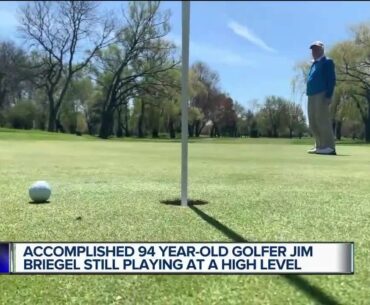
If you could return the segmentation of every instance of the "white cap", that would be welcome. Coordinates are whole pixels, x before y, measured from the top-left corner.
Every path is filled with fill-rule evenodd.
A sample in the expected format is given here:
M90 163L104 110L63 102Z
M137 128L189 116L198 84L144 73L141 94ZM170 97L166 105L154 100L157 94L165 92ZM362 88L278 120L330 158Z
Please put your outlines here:
M324 48L324 43L320 41L313 41L315 42L311 43L310 48L311 50L313 46L318 46L322 48Z

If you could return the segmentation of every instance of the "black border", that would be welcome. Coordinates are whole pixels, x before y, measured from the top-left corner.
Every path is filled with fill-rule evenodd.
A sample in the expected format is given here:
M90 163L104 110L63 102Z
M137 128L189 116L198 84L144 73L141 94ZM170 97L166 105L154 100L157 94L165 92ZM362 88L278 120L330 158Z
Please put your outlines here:
M354 261L355 259L354 242L342 241L337 242L333 241L328 242L322 241L308 241L302 242L298 241L280 242L273 242L265 241L253 242L211 241L206 242L202 241L185 241L177 242L171 241L167 242L163 241L142 241L144 242L136 241L132 241L80 241L79 242L73 241L22 241L16 242L2 241L4 243L15 244L13 243L22 244L34 243L43 244L57 243L82 244L95 244L99 243L106 244L169 244L181 244L185 243L202 244L246 244L300 244L352 244L353 254L353 269L351 273L331 273L319 272L315 273L297 272L285 272L281 273L259 272L249 272L247 273L243 272L221 273L217 272L213 273L195 272L154 272L156 273L150 272L102 272L98 273L92 272L74 272L70 273L60 272L53 273L49 272L26 273L16 272L7 273L13 275L116 275L118 276L127 275L202 275L274 275L278 276L285 275L354 275L355 265Z

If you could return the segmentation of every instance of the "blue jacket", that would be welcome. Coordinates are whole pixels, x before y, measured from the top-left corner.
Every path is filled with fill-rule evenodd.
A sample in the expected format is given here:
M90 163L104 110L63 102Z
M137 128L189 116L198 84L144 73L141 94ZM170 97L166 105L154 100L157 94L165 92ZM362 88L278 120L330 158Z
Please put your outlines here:
M313 63L310 69L307 80L307 95L309 96L317 94L322 92L326 92L325 94L326 98L331 98L333 94L335 85L336 84L335 67L333 60L328 58L324 56L322 59Z

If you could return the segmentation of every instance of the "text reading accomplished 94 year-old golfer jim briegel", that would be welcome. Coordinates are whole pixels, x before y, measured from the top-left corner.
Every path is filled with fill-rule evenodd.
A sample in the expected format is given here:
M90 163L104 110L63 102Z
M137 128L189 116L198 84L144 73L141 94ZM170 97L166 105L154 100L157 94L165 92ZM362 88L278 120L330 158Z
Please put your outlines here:
M94 274L107 273L128 274L132 273L139 274L151 273L158 274L168 273L175 274L241 274L278 274L295 273L318 274L353 274L354 270L353 257L354 246L352 242L332 243L208 243L84 243L29 243L2 243L1 264L3 273L25 274L64 273Z

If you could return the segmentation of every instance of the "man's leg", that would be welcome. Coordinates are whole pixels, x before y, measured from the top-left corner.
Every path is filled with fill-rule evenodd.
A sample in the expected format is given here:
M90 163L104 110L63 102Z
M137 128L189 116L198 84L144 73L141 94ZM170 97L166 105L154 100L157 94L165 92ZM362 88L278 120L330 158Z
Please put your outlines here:
M318 102L317 123L319 131L320 141L322 148L329 148L335 151L335 143L334 136L332 128L330 112L329 110L330 100L329 100L325 98L325 94L321 94L320 93Z
M309 96L308 99L308 112L309 126L312 132L313 136L315 140L315 144L316 148L320 148L321 146L320 140L318 127L317 124L317 100L316 95L314 96Z

